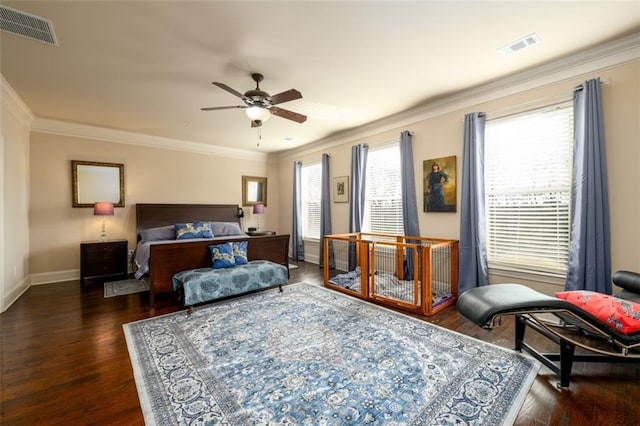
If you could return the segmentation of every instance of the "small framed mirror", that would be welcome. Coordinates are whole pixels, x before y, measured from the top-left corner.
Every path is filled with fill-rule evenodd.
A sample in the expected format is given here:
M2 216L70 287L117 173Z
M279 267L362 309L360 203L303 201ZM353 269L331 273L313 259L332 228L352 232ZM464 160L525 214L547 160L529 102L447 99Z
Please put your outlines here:
M115 207L125 207L124 182L124 164L81 161L71 160L72 174L73 207L93 207L96 202L109 202L113 203Z
M242 206L251 206L255 204L262 204L267 207L267 178L265 177L242 176Z

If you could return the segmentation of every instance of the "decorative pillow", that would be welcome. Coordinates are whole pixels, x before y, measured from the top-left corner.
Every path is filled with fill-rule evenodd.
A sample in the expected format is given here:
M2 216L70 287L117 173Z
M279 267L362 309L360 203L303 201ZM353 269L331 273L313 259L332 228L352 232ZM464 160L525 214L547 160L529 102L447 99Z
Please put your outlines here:
M212 262L212 268L215 269L226 268L235 266L235 260L233 252L233 245L229 242L224 244L211 245L209 246Z
M167 226L151 228L144 230L140 231L140 241L151 241L172 240L176 240L176 231L174 225L169 225Z
M176 240L184 239L205 238L213 238L213 234L209 222L195 222L191 223L176 223L175 226Z
M219 236L226 236L243 235L247 235L240 227L238 223L234 222L211 222L211 228L214 235Z
M569 291L556 293L556 297L563 299L577 306L598 318L623 334L631 334L640 331L640 303L636 303L604 294L590 291Z
M247 245L248 245L247 241L238 241L233 243L232 241L233 253L235 260L235 265L242 265L248 263L247 252Z

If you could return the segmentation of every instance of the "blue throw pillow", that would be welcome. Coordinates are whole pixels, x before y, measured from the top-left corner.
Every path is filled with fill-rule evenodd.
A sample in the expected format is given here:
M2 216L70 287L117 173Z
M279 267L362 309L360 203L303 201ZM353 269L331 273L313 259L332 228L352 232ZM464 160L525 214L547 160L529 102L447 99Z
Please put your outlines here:
M184 239L205 238L213 238L213 234L209 222L195 222L191 223L179 223L175 224L176 240Z
M229 242L224 244L212 245L209 246L212 262L212 268L215 269L226 268L230 267L235 266L235 260L233 252L233 245Z
M247 241L238 241L233 243L232 241L233 253L235 260L235 265L242 265L248 263L247 252Z

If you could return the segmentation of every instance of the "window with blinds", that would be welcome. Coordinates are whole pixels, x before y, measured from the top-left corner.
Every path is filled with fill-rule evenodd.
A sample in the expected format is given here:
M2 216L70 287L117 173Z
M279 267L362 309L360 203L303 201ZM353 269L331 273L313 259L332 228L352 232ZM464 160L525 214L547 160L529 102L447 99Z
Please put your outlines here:
M561 277L566 277L570 224L571 188L573 145L573 108L569 103L499 119L487 121L485 133L485 173L487 244L488 263L490 268L503 269Z
M321 175L322 167L321 163L315 163L313 164L303 165L301 171L301 190L302 212L303 238L320 239L320 221L321 209L320 205L321 199Z
M367 160L365 206L365 221L363 229L369 232L380 233L387 233L397 235L404 235L402 212L402 204L400 160L400 153L399 144L382 148L369 151Z

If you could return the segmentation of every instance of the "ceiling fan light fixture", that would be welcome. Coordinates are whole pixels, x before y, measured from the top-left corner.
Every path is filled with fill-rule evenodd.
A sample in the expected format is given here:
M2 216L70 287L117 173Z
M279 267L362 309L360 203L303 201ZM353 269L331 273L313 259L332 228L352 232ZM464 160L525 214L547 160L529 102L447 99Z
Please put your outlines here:
M270 118L271 114L269 110L263 107L255 106L255 105L245 109L246 115L253 121L259 121L263 123L267 121Z
M200 108L204 111L234 109L244 109L251 122L251 127L259 127L268 120L273 115L299 123L306 122L307 116L274 105L276 105L302 98L302 94L297 89L290 89L272 96L263 91L259 87L259 83L263 78L262 74L255 73L251 75L256 84L256 88L248 91L243 94L223 83L217 82L212 82L212 84L241 99L245 105Z

